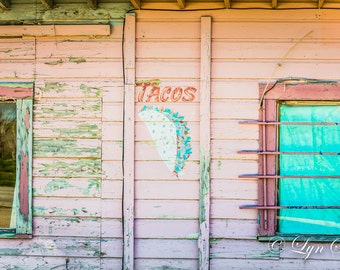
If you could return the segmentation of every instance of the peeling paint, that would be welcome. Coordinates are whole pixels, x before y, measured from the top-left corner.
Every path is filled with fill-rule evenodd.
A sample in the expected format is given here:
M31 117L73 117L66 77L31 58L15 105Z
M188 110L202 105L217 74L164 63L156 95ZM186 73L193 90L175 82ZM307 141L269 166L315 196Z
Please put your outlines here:
M87 96L92 96L93 94L97 97L100 97L102 92L102 88L98 87L94 87L85 85L86 84L82 84L81 83L80 88L84 93Z
M206 221L205 211L206 209L205 201L205 197L210 191L210 157L211 156L203 154L201 150L200 163L200 224L201 224Z
M222 164L221 160L218 160L218 170L220 170L222 166Z
M191 240L197 240L199 236L199 233L195 233L187 235L186 236L185 238Z
M66 157L66 156L81 157L95 157L100 158L101 154L101 149L98 145L98 147L82 147L78 146L78 140L63 140L57 139L45 140L34 140L34 154L38 156L58 156L62 155Z
M22 249L14 248L2 248L4 249L0 249L0 255L20 255L22 253Z
M80 57L70 57L69 60L69 62L76 63L77 63L77 64L86 62L86 60L84 58Z
M39 89L43 92L47 92L54 91L58 93L64 92L67 85L66 83L50 82L46 82L45 85L45 87L39 87Z
M44 64L49 65L57 65L62 64L65 62L61 59L60 59L56 61L44 62Z
M75 125L73 129L69 129L57 128L53 129L54 132L59 133L59 135L63 136L80 135L78 136L85 135L89 135L96 138L99 137L100 132L97 124L77 124L79 125Z
M47 184L44 189L45 192L48 193L58 190L63 189L71 188L72 186L66 180L62 179L55 179Z
M40 206L33 206L33 215L37 216L41 216L45 214L45 212L47 209L46 207Z
M101 175L101 161L99 160L93 160L86 159L82 160L78 160L74 162L69 162L59 161L53 162L49 164L46 163L41 165L44 167L38 170L41 174L45 176L62 175L65 177L71 177L75 175L75 174L82 175Z

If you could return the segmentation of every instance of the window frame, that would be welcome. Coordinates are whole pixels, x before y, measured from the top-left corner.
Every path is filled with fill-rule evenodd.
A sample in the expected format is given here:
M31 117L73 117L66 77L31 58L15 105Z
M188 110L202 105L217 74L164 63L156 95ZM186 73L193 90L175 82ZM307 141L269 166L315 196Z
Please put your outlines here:
M33 100L33 92L34 86L32 82L25 82L21 83L15 82L10 83L6 82L0 82L0 95L1 101L15 101L17 113L17 129L16 136L17 140L16 153L16 180L13 203L12 207L14 207L16 212L16 228L0 228L0 238L32 238L32 144Z
M277 184L280 177L278 173L279 165L279 155L270 152L279 153L279 143L278 139L279 133L279 104L285 101L308 101L312 102L323 101L340 101L340 85L335 82L313 82L305 83L283 82L271 84L261 84L259 88L260 105L259 116L259 121L255 121L259 128L259 151L240 151L248 153L251 152L259 154L259 169L258 174L252 177L258 179L258 205L248 206L242 206L241 208L249 208L258 210L258 240L267 240L274 236L279 236L283 237L287 240L293 240L299 235L280 234L277 230L277 214L280 207L276 207L278 202L277 189ZM328 235L314 234L309 236L311 240L323 242L333 241L339 237L339 235ZM244 121L249 124L254 124L254 121Z

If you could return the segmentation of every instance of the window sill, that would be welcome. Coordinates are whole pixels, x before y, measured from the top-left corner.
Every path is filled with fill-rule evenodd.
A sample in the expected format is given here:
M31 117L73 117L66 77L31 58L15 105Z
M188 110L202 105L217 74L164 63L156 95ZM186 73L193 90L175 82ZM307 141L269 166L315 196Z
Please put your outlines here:
M319 235L299 234L293 234L295 235L289 234L279 234L279 233L273 236L257 236L257 240L261 242L267 242L275 240L283 240L287 242L300 241L298 242L305 241L314 242L327 243L331 243L335 241L339 241L340 243L340 235Z
M6 238L5 239L11 238L16 239L28 239L32 238L32 234L16 234L16 230L14 229L0 229L0 239Z

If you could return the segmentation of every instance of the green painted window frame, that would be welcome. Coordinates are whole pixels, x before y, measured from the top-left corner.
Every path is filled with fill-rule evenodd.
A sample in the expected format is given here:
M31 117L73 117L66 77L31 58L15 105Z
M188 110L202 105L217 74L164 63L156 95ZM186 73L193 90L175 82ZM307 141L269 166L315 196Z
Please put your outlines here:
M0 82L0 97L2 101L15 101L17 113L17 135L16 158L16 180L13 203L16 215L16 224L15 228L0 228L0 238L32 238L32 143L33 101L33 93L34 85L32 82L26 83L21 83L11 82L13 83Z
M251 208L258 209L258 218L259 222L258 235L258 240L266 241L270 239L274 236L284 237L286 240L293 239L300 234L283 234L278 232L277 223L277 214L280 208L277 208L278 200L277 185L279 177L279 162L278 155L270 153L279 153L279 143L278 139L279 133L278 129L280 120L279 111L279 104L283 102L309 102L313 103L317 102L324 103L328 101L333 102L340 102L340 84L333 82L291 83L276 83L272 85L260 85L260 90L259 94L261 107L259 125L259 150L257 153L263 152L259 157L259 165L258 184L258 205ZM338 239L339 235L325 235L319 234L307 235L311 241L329 242Z

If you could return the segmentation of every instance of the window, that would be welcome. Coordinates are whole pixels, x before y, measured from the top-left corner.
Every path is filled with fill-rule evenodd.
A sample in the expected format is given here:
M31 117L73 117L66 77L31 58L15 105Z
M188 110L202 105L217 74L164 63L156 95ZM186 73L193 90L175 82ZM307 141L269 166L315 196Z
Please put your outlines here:
M285 236L308 235L316 239L321 236L325 239L340 234L340 84L314 83L304 84L289 84L285 83L275 84L271 87L261 86L260 90L261 104L260 121L245 123L259 125L260 137L259 150L242 152L259 154L259 175L243 176L257 178L259 183L258 188L259 197L258 205L246 206L240 208L258 208L259 220L259 236L267 236L280 235Z
M32 233L32 137L32 113L33 83L0 83L0 237L30 237Z

